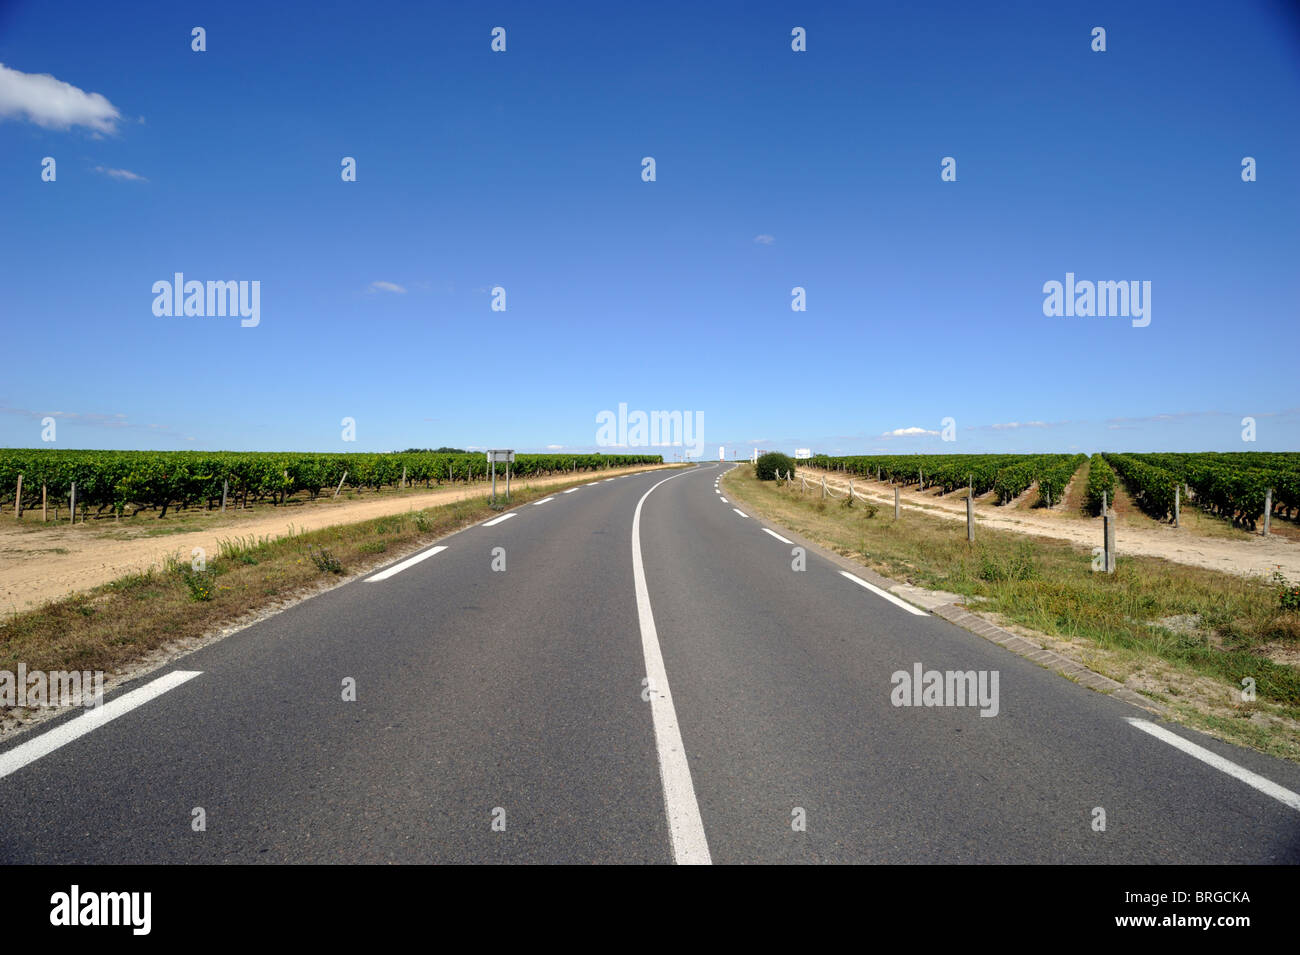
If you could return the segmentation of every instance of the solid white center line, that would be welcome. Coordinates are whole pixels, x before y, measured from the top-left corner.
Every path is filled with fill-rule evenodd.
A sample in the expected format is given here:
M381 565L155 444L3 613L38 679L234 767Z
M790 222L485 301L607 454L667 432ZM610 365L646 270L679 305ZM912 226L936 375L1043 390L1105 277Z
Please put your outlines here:
M491 527L501 523L516 516L517 512L511 511L484 523L482 526Z
M532 506L538 506L542 504L546 503L555 499L553 495L545 498L538 501L532 502Z
M635 508L631 536L635 592L646 672L652 691L649 695L668 826L674 861L678 864L711 864L711 859L664 665L645 578L640 539L640 518L644 502L655 489L678 474L660 481L645 492Z
M743 518L749 517L743 512L738 509L733 507L733 511ZM723 500L725 501L725 497Z
M177 671L171 672L68 721L0 755L0 777L4 777L114 719L199 675L202 671Z
M872 592L901 607L914 615L928 615L926 611L920 609L910 604L893 594L873 585L866 581L846 571L841 571L842 575Z
M367 578L365 582L377 582L385 580L447 549L446 545L438 545L403 561L371 577Z
M1239 780L1295 810L1300 811L1300 795L1221 756L1149 721L1125 716L1126 721L1135 727L1171 745L1185 753Z
M792 544L793 542L785 538L771 529L763 528L763 531L780 541L786 544Z

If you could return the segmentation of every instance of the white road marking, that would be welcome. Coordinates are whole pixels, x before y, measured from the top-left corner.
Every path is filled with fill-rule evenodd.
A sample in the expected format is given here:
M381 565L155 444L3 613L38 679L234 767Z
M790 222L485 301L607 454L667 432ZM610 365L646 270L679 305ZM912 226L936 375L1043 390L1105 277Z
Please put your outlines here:
M667 819L674 860L678 864L711 864L711 859L664 665L646 582L640 540L640 518L644 502L656 488L684 471L658 482L645 492L635 508L631 535L634 580L646 673L654 691L649 695Z
M1149 721L1125 716L1126 721L1135 727L1157 738L1273 798L1292 809L1300 811L1300 795L1221 756Z
M516 516L517 512L511 511L486 522L481 526L489 527L497 525Z
M0 777L6 776L139 706L200 675L201 671L177 671L171 672L64 723L0 755Z
M588 487L595 486L599 483L601 482L597 481L594 481L585 485L583 485Z
M576 488L571 488L561 493L565 493L564 494L572 493L579 489L580 488L574 487Z
M720 497L720 501L725 504L729 504L729 501L724 497Z
M770 529L766 528L762 528L764 532L770 535L780 541L788 545L792 545L794 543Z
M743 518L747 518L749 516L738 509L733 507L733 511ZM723 499L725 504L725 499Z
M377 582L385 580L447 549L446 545L438 545L403 561L367 579L366 582Z
M607 483L616 479L614 478L608 478L610 479L605 479L605 483Z
M927 612L912 605L891 593L873 585L846 571L841 571L842 575L872 592L901 607L914 615L927 616Z
M532 506L538 506L542 504L546 503L555 499L553 495L545 498L538 501L532 502Z

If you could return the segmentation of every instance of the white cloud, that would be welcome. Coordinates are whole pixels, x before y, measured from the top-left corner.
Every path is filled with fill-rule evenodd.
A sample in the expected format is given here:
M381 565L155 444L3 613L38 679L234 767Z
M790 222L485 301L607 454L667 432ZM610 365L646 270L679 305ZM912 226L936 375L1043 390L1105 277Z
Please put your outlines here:
M385 291L400 294L405 294L407 290L403 287L394 283L383 281L376 281L371 283L369 291Z
M78 125L87 127L99 133L113 133L120 118L120 111L100 93L89 93L47 74L28 74L0 65L0 119L24 119L42 127L65 130Z
M1032 421L1030 422L1018 422L996 423L988 426L990 429L998 431L1007 430L1015 430L1021 428L1044 428L1049 426L1046 422L1038 421Z
M117 169L101 166L96 166L95 171L109 176L113 178L131 181L148 182L148 179L129 170L123 169Z
M560 450L565 446L558 444L549 444L545 446L547 450Z
M14 415L38 421L46 417L54 418L63 423L110 429L142 430L180 437L180 434L169 426L152 423L146 425L132 423L124 413L73 412L34 410L0 405L0 414Z
M938 431L925 429L913 426L914 427L900 428L886 432L880 436L884 438L923 435L939 435Z
M1228 412L1218 411L1183 411L1175 413L1163 413L1145 416L1129 417L1115 417L1106 419L1107 424L1126 424L1144 422L1162 422L1201 417L1216 417L1227 416Z
M775 240L773 235L767 234L761 234L756 236L755 236L753 240L755 244L769 245L773 244Z

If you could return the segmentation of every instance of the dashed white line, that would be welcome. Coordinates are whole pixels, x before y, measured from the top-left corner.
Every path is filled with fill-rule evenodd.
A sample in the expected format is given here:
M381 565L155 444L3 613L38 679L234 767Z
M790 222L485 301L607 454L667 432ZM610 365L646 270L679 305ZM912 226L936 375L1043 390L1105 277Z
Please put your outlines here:
M1170 731L1148 721L1131 717L1125 717L1126 721L1136 728L1165 742L1191 756L1277 800L1292 809L1300 811L1300 795Z
M514 517L515 517L517 512L511 511L484 523L482 526L489 527L494 526Z
M733 507L733 511L743 518L747 518L749 516L737 508ZM724 500L725 503L725 499Z
M576 488L571 488L562 492L563 493L565 494L572 493L579 489L580 488L574 487Z
M640 518L644 502L656 488L684 471L658 482L645 492L635 508L631 536L635 592L647 677L653 690L649 695L668 826L674 861L678 864L711 864L711 858L677 718L673 704L646 583L640 541Z
M583 486L592 487L590 486L595 486L599 483L602 483L599 481L593 481Z
M532 502L532 506L538 506L542 504L546 503L555 499L555 496L549 496L538 501Z
M131 710L200 675L201 671L178 671L173 671L64 723L0 755L0 777L4 777Z
M846 571L841 571L842 575L870 591L897 605L915 615L927 616L927 612L912 605L891 593L873 585L862 579Z
M762 528L763 531L780 541L789 545L794 543L769 528Z
M377 582L385 580L447 549L445 545L438 545L405 560L371 577L367 578L365 582Z
M725 504L729 504L729 501L724 497L720 497L720 501Z

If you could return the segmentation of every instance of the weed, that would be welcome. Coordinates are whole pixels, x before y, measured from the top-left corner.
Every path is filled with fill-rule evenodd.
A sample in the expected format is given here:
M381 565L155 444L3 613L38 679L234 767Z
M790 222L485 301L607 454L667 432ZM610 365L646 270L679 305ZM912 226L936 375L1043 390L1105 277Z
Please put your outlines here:
M343 574L343 567L339 560L327 549L323 547L317 550L314 545L309 545L309 555L314 564L320 571L336 574Z

